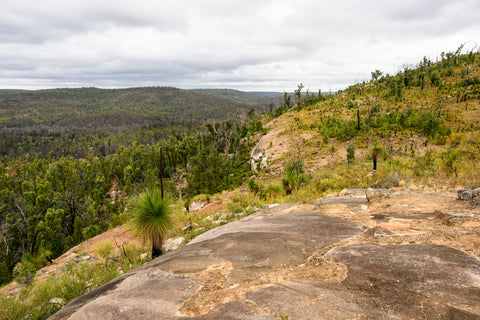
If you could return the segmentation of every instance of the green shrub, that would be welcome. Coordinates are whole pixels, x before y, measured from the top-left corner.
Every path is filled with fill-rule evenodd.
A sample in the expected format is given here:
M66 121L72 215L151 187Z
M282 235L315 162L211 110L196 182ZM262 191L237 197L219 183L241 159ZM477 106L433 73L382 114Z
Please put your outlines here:
M73 299L102 285L119 276L120 274L140 265L142 263L138 258L143 249L131 245L127 245L124 250L132 256L131 260L121 257L118 263L112 260L108 263L96 263L70 262L62 272L55 276L51 276L48 280L40 282L33 286L27 287L20 292L18 297L0 298L0 319L46 319L55 313L64 305ZM51 303L52 298L56 298L59 303Z
M125 224L128 220L128 212L126 211L124 211L117 214L112 215L112 217L109 224L109 229L112 229L118 226Z
M211 199L211 195L207 194L199 194L193 197L193 201L204 201L208 203L209 203Z
M105 242L100 244L95 247L95 251L99 257L106 259L110 257L112 253L113 246L113 242L111 241L107 241Z
M96 224L92 224L82 229L83 238L85 239L89 239L99 234L101 230L101 228L100 226Z
M318 191L323 193L328 191L331 192L337 189L336 185L338 180L338 176L328 173L320 176L315 186Z
M238 213L242 212L244 209L244 208L239 202L231 201L227 203L227 209L229 212Z
M29 285L31 284L36 273L37 268L36 267L33 261L33 259L30 253L26 253L23 257L20 263L17 263L17 264L13 270L13 276L17 282Z
M354 162L355 158L355 145L354 143L350 143L347 148L347 161L349 164Z
M392 160L385 163L377 172L376 176L376 180L374 183L374 187L387 188L398 187L402 181L406 182L409 180L413 173L410 168L411 165L405 161L399 161Z
M252 178L248 180L247 184L249 191L253 192L256 195L261 194L264 188L264 186L257 180Z
M415 162L413 168L413 172L415 176L420 177L432 176L435 172L435 161L437 157L434 153L434 152L430 150L425 153L426 154L419 155L415 157Z
M36 269L37 270L38 270L50 263L52 255L54 254L49 250L41 249L40 248L39 253L38 252L35 256L31 257L31 261L34 265Z
M265 191L266 198L270 199L274 199L282 195L284 192L282 185L279 183L273 183L269 185L268 185Z
M281 180L287 195L291 193L294 189L298 189L302 185L308 184L311 179L310 176L304 174L304 164L302 160L298 157L294 157L285 164L284 169L284 176Z

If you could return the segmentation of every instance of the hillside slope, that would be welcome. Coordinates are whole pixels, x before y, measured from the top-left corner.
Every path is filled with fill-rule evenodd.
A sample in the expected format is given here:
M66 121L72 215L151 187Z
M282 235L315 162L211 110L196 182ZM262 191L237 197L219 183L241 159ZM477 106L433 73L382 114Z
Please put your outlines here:
M372 81L357 84L332 96L327 96L319 102L308 98L298 99L279 116L271 114L265 117L266 125L270 130L257 147L256 156L264 169L259 172L260 179L280 179L285 164L294 158L299 158L303 161L305 171L317 177L329 178L333 184L345 179L352 186L370 186L375 183L379 186L389 187L404 181L418 180L422 183L459 184L474 186L480 177L478 163L480 155L480 53L472 53L458 56L447 54L442 61L434 63L425 58L416 68L406 68L396 75L383 75L380 71L372 72ZM368 176L372 168L372 151L376 147L379 164L376 177ZM349 145L354 152L351 159L347 162L347 149ZM349 186L343 184L336 189Z

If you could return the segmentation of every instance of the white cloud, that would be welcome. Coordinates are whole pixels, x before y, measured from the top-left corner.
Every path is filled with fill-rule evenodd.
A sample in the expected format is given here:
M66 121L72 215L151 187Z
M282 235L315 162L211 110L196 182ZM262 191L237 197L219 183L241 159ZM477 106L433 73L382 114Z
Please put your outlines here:
M395 72L405 63L416 64L424 55L434 58L442 52L455 50L460 43L467 42L469 48L474 47L480 32L480 3L475 0L390 0L338 1L286 0L281 1L265 0L222 1L216 0L179 1L71 0L3 0L0 6L0 88L32 88L78 86L123 87L150 85L172 85L182 87L229 87L246 90L293 90L300 81L313 90L339 89L355 82L368 79L371 71L378 69L391 73Z

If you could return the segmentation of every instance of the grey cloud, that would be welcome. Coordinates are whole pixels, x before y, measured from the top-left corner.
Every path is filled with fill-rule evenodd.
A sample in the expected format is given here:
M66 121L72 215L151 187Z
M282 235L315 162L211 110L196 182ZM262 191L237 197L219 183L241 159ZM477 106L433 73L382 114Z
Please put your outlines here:
M379 69L393 73L404 63L416 63L423 55L434 56L443 51L453 50L462 42L469 41L473 44L480 33L480 4L475 0L427 0L423 1L405 0L324 1L302 0L247 0L241 1L199 0L194 2L185 0L169 1L140 0L135 2L123 0L71 0L67 1L51 0L3 0L0 9L0 87L37 85L52 86L107 86L176 85L181 87L214 86L257 89L293 90L300 81L315 90L339 89L358 80L368 79L372 70Z
M0 14L0 41L5 42L14 42L37 43L62 39L72 34L88 32L93 30L100 31L112 26L141 27L151 26L165 31L176 30L186 30L189 26L187 21L182 19L182 15L187 11L185 6L180 6L176 1L166 6L165 2L131 1L94 1L90 0L82 1L77 0L67 1L50 0L46 1L20 1L4 0Z

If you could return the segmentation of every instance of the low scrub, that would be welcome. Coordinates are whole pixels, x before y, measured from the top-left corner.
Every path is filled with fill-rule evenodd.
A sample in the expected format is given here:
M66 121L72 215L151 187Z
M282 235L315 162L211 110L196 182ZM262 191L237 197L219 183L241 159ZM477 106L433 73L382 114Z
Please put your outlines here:
M140 255L146 250L144 248L128 246L114 259L100 260L91 263L85 262L70 262L58 275L49 277L48 280L37 281L32 285L25 285L21 292L14 297L0 298L0 319L46 319L52 315L71 300L100 286L133 268L140 266L144 262L140 259ZM110 256L112 243L111 242L96 248L105 256Z

